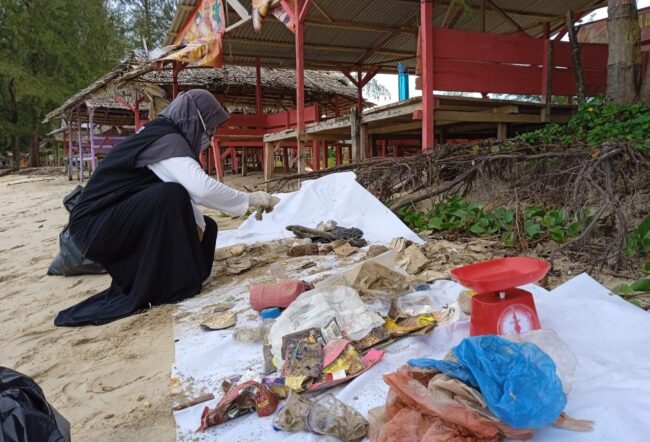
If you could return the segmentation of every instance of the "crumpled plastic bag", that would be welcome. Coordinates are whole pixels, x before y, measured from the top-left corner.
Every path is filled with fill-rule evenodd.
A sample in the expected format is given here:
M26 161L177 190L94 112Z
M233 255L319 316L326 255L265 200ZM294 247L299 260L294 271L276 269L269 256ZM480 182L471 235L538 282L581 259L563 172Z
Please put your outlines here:
M543 427L556 421L565 407L567 400L553 360L535 345L528 343L515 343L494 335L468 337L452 350L460 365L444 373L462 380L454 374L461 374L464 378L469 372L474 382L466 382L473 386L477 385L491 411L501 420L515 429L533 429ZM409 361L410 366L424 367L422 360ZM439 364L429 364L432 369ZM460 369L464 367L467 371Z
M8 368L0 367L0 440L10 442L18 441L23 442L70 442L70 425L46 400L42 390L31 378Z
M564 392L567 394L571 391L571 384L577 365L577 358L569 345L559 337L555 331L547 329L542 329L538 330L533 330L523 334L515 334L503 336L504 338L514 342L528 342L537 345L542 351L550 356L556 366L558 376L562 382Z
M103 266L83 256L83 255L74 242L66 225L59 236L59 252L52 261L48 269L47 275L64 276L74 276L92 274L99 274L107 272ZM71 212L81 196L83 189L79 184L74 190L64 197L63 203L68 212Z
M323 329L334 317L347 340L359 340L366 336L375 328L384 325L384 320L368 307L360 298L358 294L354 289L344 286L339 286L312 290L304 293L289 306L276 321L270 331L269 339L274 357L281 366L284 361L282 351L282 341L284 336L313 327Z

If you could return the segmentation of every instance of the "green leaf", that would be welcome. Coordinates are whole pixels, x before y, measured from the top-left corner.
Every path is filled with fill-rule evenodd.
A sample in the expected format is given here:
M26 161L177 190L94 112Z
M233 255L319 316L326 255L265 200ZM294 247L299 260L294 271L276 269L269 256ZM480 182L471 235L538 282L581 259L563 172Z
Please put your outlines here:
M475 223L471 225L469 229L470 231L471 232L478 235L482 235L485 233L485 229L478 223Z
M452 215L457 217L461 219L461 220L465 220L469 215L470 213L468 210L464 209L458 209L453 212Z
M527 234L527 235L532 237L539 234L541 230L541 228L540 224L529 222L531 221L526 221L525 226L525 230Z
M557 227L554 227L550 229L551 238L556 242L560 244L564 243L565 239L565 233L561 228Z
M612 292L619 295L628 295L633 293L634 291L630 285L626 284L622 284L617 286L612 289Z
M631 286L631 287L634 291L645 292L650 292L650 279L646 278L644 278L633 282Z
M433 217L429 219L428 226L429 228L437 230L441 230L443 226L443 221L441 218L437 217Z
M643 273L650 275L650 261L649 261L645 263L643 271L645 272Z

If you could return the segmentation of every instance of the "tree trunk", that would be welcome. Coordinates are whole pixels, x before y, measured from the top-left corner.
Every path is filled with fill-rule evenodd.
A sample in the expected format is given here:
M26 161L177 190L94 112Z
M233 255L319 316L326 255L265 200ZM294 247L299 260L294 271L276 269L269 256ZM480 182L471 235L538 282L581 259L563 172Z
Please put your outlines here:
M39 145L39 141L38 130L39 129L35 128L31 135L30 144L30 167L38 167L40 164Z
M12 168L16 169L20 168L19 138L17 133L18 129L18 115L16 93L16 89L15 78L10 78L8 83L9 103L9 121L13 126L13 134L11 135L12 157Z
M607 101L612 103L627 104L633 102L639 98L641 57L640 44L640 30L638 14L635 0L608 0L608 26L609 42L607 88Z
M577 99L578 104L583 104L585 101L585 93L583 75L583 71L581 61L581 53L579 44L577 38L574 23L573 11L568 10L566 14L566 27L568 31L570 45L572 50L573 64L575 76Z
M640 99L644 102L650 107L650 60L648 60L645 74L640 94ZM648 54L649 59L650 58L650 54Z

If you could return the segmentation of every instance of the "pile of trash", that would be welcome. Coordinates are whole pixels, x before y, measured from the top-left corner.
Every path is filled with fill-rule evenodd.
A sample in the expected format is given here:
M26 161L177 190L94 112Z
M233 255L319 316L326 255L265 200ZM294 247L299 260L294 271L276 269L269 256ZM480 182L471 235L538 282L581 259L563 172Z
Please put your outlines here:
M250 286L248 304L259 316L260 324L252 328L235 328L232 337L241 344L260 343L264 364L261 373L249 369L244 375L235 375L223 382L223 397L214 408L204 407L199 431L255 411L261 417L274 415L273 426L276 431L306 431L349 441L361 440L368 435L372 441L478 440L529 439L535 429L552 423L578 430L590 430L590 422L572 420L563 414L570 377L576 367L572 352L552 332L542 331L506 339L492 335L468 338L452 350L446 360L414 359L395 373L385 374L384 379L390 388L385 406L370 410L368 419L324 390L346 383L370 369L384 357L383 347L403 337L430 333L438 326L457 322L463 315L456 286L449 281L432 278L430 256L445 252L429 244L419 245L403 238L395 238L388 246L374 245L367 248L365 259L344 270L329 274L312 283L287 277L277 263L270 266L276 281ZM368 246L361 230L353 227L340 227L332 220L312 228L294 225L287 227L298 238L269 245L237 245L218 251L217 255L231 268L247 260L268 263L274 261L258 251L270 247L276 263L283 258L332 254L344 259ZM210 330L232 327L237 321L231 305L214 306L203 328ZM456 259L446 258L453 265Z
M460 318L460 308L455 297L446 295L443 285L418 283L408 271L422 267L422 260L428 262L416 245L401 239L390 245L402 249L399 255L387 246L370 246L365 260L344 271L331 274L313 285L305 281L289 278L276 268L271 271L277 277L275 282L252 285L249 291L249 302L252 309L260 314L261 324L253 328L235 328L233 338L243 344L261 343L265 369L260 373L250 372L224 381L222 398L214 408L206 407L201 418L200 431L245 414L255 412L260 416L272 414L282 399L286 399L285 405L276 416L274 423L275 429L289 431L308 431L335 436L343 440L357 440L366 436L368 424L363 416L331 395L324 395L312 401L301 394L322 391L350 381L371 368L384 357L382 347L402 337L429 333L438 325L454 322ZM281 250L291 257L331 253L343 258L367 245L361 229L340 227L333 220L313 227L287 226L297 237L292 244L275 245L275 253ZM221 330L235 325L237 314L230 304L213 306L200 325L207 330ZM229 268L236 267L235 263L252 259L263 260L260 255L248 257L250 250L258 246L235 245L217 252L217 259L226 261ZM341 410L339 418L335 411Z
M385 406L369 410L370 429L369 436L372 442L402 441L459 440L499 441L503 438L526 440L532 438L534 430L552 424L562 428L577 431L591 431L594 423L570 418L563 411L567 400L564 387L553 359L536 345L529 342L515 342L493 335L466 338L443 360L421 359L410 360L406 366L396 372L384 375L384 380L390 387ZM550 346L561 352L566 346L550 331L529 332L533 340L541 337Z

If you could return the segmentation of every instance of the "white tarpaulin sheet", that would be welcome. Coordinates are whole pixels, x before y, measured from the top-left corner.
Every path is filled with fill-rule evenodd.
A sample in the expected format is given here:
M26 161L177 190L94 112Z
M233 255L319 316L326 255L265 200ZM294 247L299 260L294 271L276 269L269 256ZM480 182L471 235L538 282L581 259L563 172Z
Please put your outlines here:
M274 195L282 199L271 214L264 214L262 221L256 221L253 214L236 230L220 232L217 241L217 248L242 243L249 244L294 237L293 233L286 230L286 226L293 225L315 228L319 223L333 219L342 227L355 227L364 231L364 238L370 243L389 243L393 238L404 237L416 243L422 243L421 239L414 233L392 212L356 181L356 176L352 171L327 175L318 179L303 182L299 191Z
M542 327L556 331L560 338L571 346L579 362L572 383L566 410L572 417L595 420L595 432L580 433L549 427L536 431L534 441L647 441L647 423L650 419L650 352L646 350L650 341L650 315L616 296L584 273L550 292L533 285L524 287L533 292ZM194 381L195 388L208 385L219 399L219 381L229 375L244 373L248 367L259 371L262 366L261 344L242 345L234 342L231 331L205 333L182 322L175 325L176 345L176 362L173 375ZM334 390L339 398L365 415L369 409L384 404L388 388L381 378L383 374L397 369L409 359L417 357L443 358L447 352L469 334L469 322L465 319L450 325L438 327L428 336L406 338L389 346L382 361L347 385ZM209 429L204 433L195 433L205 404L214 406L218 399L175 413L178 441L315 441L324 439L307 433L274 432L271 426L272 417L258 418L254 413ZM218 297L244 295L245 287L222 287L209 302L218 302ZM206 301L197 299L184 302L183 307L190 310L197 308ZM449 282L449 292L461 289L455 283Z

